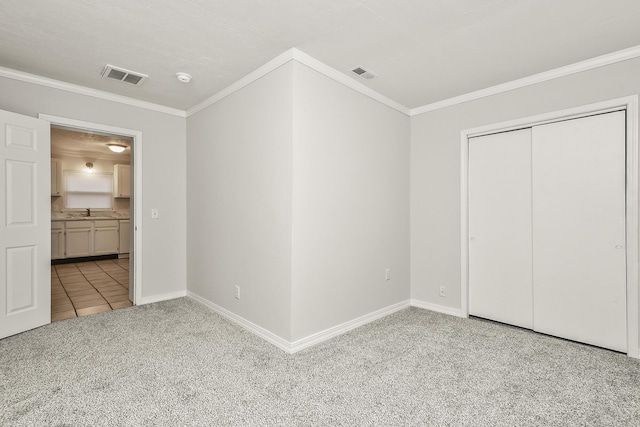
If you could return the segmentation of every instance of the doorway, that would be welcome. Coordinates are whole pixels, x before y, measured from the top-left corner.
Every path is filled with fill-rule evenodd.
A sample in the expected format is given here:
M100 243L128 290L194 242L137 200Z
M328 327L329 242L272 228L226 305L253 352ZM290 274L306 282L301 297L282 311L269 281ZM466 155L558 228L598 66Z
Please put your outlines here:
M51 272L51 322L133 306L129 296L130 246L131 149L133 144L132 138L118 135L85 131L51 125L51 232L52 241Z
M141 201L136 195L141 193L141 154L142 134L138 131L58 117L39 115L51 123L52 147L52 229L52 261L51 270L52 292L52 321L135 305L141 295L141 241L137 237L141 229L138 223ZM113 144L119 152L110 150L108 144ZM58 189L54 192L54 183L58 184ZM58 147L57 139L64 141Z

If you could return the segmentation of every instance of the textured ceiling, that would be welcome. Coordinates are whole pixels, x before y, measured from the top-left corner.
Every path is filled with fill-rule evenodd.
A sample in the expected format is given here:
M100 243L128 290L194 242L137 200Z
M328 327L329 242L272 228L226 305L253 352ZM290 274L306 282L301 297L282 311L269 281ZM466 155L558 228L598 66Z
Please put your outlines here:
M129 162L131 154L131 139L112 135L103 135L96 133L89 133L66 129L53 127L51 130L51 153L53 157L60 156L69 156L82 157L89 161L97 159L106 159L124 162ZM118 144L128 147L121 153L112 152L107 145L111 143Z
M86 0L82 1L2 0L0 4L0 66L181 109L187 109L223 89L293 46L343 73L360 64L378 74L378 78L371 81L357 80L397 102L413 108L640 44L640 0L228 0ZM100 72L107 63L150 75L149 79L140 87L101 78ZM174 74L180 71L192 74L193 80L188 85L178 82Z

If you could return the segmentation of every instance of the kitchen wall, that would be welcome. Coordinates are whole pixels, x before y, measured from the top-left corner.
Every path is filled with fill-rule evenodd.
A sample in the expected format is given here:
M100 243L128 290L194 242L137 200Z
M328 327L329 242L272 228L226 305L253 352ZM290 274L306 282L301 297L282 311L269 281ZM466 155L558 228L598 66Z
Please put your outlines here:
M61 166L62 182L64 183L64 170L79 171L84 171L86 168L86 163L90 160L93 164L92 171L98 173L106 173L113 174L115 164L130 164L127 162L101 159L67 156L52 154L52 157L61 160ZM113 198L113 210L115 213L129 217L130 213L130 198ZM63 196L58 197L51 197L51 214L60 213L64 210L64 203Z
M142 270L142 303L184 294L186 290L186 123L185 118L128 105L6 78L0 78L0 109L34 117L40 113L142 131L142 186L142 212L138 213L140 217L142 248L141 260ZM151 219L150 212L153 207L159 209L160 219Z
M460 309L461 256L460 235L460 134L461 130L559 110L640 93L640 59L633 59L599 68L423 114L412 117L411 170L411 295L413 299L454 309ZM439 286L447 286L446 298L439 297Z

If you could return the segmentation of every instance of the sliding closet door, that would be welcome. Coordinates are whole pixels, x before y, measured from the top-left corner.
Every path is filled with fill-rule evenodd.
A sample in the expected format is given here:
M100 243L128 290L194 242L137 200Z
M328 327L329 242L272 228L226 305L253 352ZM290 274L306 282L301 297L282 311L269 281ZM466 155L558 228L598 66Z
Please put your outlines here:
M531 225L531 129L526 129L472 138L469 142L469 314L532 329L532 248Z
M541 332L620 351L626 351L625 180L625 112L615 112L533 127L532 161L533 167L533 269L534 291L534 330Z

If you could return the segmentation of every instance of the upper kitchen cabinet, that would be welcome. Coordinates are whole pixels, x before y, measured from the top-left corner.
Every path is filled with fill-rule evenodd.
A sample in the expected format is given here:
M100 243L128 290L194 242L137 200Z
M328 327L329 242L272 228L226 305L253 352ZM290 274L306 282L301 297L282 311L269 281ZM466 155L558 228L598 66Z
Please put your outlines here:
M114 182L114 198L130 198L130 183L131 185L130 176L130 165L116 164L114 167Z
M61 160L57 159L51 159L51 196L61 196L62 192L62 181L61 164Z

